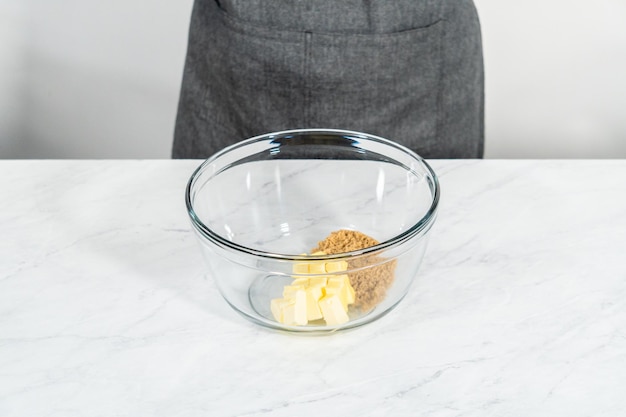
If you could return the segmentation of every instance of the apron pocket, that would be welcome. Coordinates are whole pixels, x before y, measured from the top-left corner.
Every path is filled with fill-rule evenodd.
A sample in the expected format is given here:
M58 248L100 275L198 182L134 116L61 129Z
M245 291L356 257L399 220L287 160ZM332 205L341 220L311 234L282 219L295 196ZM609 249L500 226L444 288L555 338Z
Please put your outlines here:
M202 117L240 139L272 131L297 128L335 128L361 131L385 137L423 153L436 143L440 96L441 49L444 21L440 20L426 27L387 33L325 33L284 30L254 24L230 15L221 9L217 9L205 60L208 75ZM227 145L218 138L219 146Z
M305 124L316 127L335 127L362 131L385 137L411 147L419 152L435 145L437 132L441 84L441 46L444 21L439 21L427 27L386 34L310 34L305 47L306 95Z

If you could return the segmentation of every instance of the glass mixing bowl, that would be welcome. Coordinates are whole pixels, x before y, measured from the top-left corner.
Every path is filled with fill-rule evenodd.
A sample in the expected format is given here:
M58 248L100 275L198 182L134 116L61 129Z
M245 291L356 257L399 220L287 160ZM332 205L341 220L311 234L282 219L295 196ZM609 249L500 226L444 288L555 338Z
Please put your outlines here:
M186 188L186 203L191 222L208 267L207 274L214 279L223 297L235 310L254 322L271 328L296 332L323 333L360 326L384 315L400 302L416 277L426 248L428 234L435 220L440 192L436 174L422 158L408 149L386 139L358 132L323 129L303 129L272 133L245 140L222 150L203 162L192 175Z

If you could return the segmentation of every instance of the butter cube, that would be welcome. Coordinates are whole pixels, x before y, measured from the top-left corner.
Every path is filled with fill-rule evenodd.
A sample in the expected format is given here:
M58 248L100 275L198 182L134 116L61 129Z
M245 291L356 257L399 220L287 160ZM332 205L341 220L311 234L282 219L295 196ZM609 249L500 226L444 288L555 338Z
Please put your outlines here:
M326 276L317 276L315 277L310 277L309 280L309 285L312 286L326 286L327 284L328 277Z
M298 262L294 264L292 269L294 274L308 274L309 272L309 263L307 262ZM304 253L299 254L302 256L306 256L308 254Z
M303 289L294 289L285 291L288 296L281 299L272 299L270 305L273 316L280 323L291 325L305 325L308 323L307 316L307 312L306 291Z
M283 288L283 297L286 299L295 299L297 291L303 291L305 290L305 286L301 285L288 285Z
M338 325L349 321L349 318L346 312L338 295L327 295L322 298L319 302L319 306L322 312L324 320L326 321L327 325Z
M342 275L337 275L329 276L328 281L329 284L337 285L339 286L350 285L349 277L345 274L340 274Z
M286 302L282 307L282 315L283 323L288 325L292 325L296 324L296 315L295 302L287 300L287 304Z
M291 285L294 286L301 286L305 287L305 288L309 286L309 279L307 278L298 278L294 280Z
M307 318L307 308L306 291L303 286L285 286L283 294L284 298L290 301L294 301L293 312L293 317L288 324L306 325L308 323Z
M278 322L285 324L290 324L294 321L295 315L295 302L291 300L286 300L282 298L276 299L271 299L271 310L274 317Z
M309 272L309 263L295 263L292 268L294 274L308 274Z
M326 263L325 265L325 269L327 273L333 273L337 272L346 271L348 268L348 264L347 262L342 260L337 260L339 261L331 261Z
M346 311L348 310L347 291L345 290L345 286L334 283L329 282L329 284L324 288L325 296L337 296L341 302L342 307Z
M325 262L321 261L312 261L310 262L309 263L309 273L314 274L325 274L326 272L325 266ZM321 256L326 255L326 253L322 251L318 251L313 253L312 252L311 256Z
M323 294L321 286L311 286L306 289L306 296L307 318L310 321L317 320L323 318L323 315L319 307L319 301Z
M339 287L343 287L343 293L347 304L353 304L355 301L355 292L350 282L349 276L344 274L345 275L339 275L330 277L328 281L329 285Z
M325 265L327 265L322 261L314 261L316 262L311 262L309 265L309 273L314 274L324 274L326 273L326 269Z
M294 316L294 323L297 325L304 325L308 324L307 313L307 296L305 290L297 290L295 295Z
M324 319L328 325L338 325L348 321L348 305L355 302L355 293L350 283L348 275L343 274L339 275L334 275L348 270L348 262L341 260L326 262L312 259L310 262L297 262L293 264L294 279L291 285L286 285L283 289L283 297L271 300L271 311L275 319L281 323L291 325L305 325L312 321ZM323 251L313 252L311 256L318 256L327 255ZM316 276L301 276L313 274Z

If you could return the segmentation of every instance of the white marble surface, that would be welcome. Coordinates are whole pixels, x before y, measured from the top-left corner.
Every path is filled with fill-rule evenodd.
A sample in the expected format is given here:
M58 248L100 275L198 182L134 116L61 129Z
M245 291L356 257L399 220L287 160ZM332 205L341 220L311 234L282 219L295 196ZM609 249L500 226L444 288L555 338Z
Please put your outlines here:
M224 303L210 280L203 279L203 264L186 216L183 198L184 183L200 161L0 161L0 416L316 416L322 415L391 416L626 416L626 161L484 161L431 161L442 183L441 209L418 281L398 308L380 320L357 330L323 337L290 336L269 331L245 321Z

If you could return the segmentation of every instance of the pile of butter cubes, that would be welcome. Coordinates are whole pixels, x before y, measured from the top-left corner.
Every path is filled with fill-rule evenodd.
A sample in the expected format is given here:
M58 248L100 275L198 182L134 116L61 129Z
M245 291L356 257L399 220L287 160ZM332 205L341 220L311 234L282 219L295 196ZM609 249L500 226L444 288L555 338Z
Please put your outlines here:
M348 265L346 261L339 260L326 262L322 261L301 262L294 265L293 271L296 276L291 284L284 287L283 298L271 299L271 310L274 317L278 322L289 325L305 325L318 320L324 320L327 325L338 325L349 321L348 306L355 302L355 293L347 274L340 274L340 272L347 271ZM321 251L310 254L314 256L319 256L327 254ZM315 275L308 277L297 277L305 274Z

